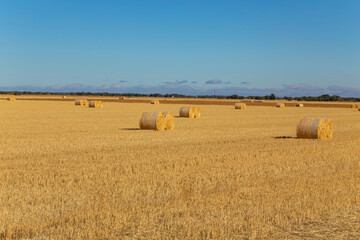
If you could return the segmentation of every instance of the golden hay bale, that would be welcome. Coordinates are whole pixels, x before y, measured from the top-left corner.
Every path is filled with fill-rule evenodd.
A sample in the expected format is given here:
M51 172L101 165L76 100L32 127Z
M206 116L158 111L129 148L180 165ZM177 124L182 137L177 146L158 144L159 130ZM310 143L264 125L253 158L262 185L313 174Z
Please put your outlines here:
M298 103L297 102L296 107L304 107L304 104L300 103Z
M246 109L246 104L244 103L235 103L235 109L239 109L244 110Z
M278 108L285 108L285 103L277 103L276 106Z
M86 100L82 100L83 102L83 106L87 106L88 104L88 100L84 99Z
M179 111L179 113L180 117L193 118L194 118L195 111L193 107L185 106L183 107L181 107Z
M15 101L17 99L15 97L11 96L6 98L8 99L6 100L11 101Z
M166 119L164 113L160 112L145 112L143 113L142 113L139 123L140 129L150 129L160 131L165 129L166 125Z
M122 96L118 98L120 99L118 100L122 100L127 98L123 96Z
M249 101L252 103L255 101L252 99Z
M84 105L84 101L82 100L75 100L75 105L83 106Z
M174 117L172 113L170 112L164 112L164 114L166 121L166 125L165 129L168 130L173 130L174 126Z
M151 104L159 104L159 101L157 100L151 100Z
M360 111L360 107L359 106L358 111Z
M194 118L200 118L201 114L200 107L196 106L194 108Z
M355 104L352 104L351 107L353 109L357 109L359 107Z
M63 99L67 97L66 96L62 96Z
M96 108L102 108L103 106L103 105L102 101L90 101L89 103L89 107Z
M317 117L308 117L301 119L297 126L297 138L316 139L332 139L333 125L331 120L329 119Z

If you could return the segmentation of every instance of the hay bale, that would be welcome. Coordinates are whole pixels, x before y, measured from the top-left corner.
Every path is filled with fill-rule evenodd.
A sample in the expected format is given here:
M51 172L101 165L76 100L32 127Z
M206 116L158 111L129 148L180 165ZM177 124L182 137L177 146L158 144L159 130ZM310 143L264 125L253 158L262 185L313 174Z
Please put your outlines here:
M83 106L88 106L88 100L84 99L86 100L83 100Z
M164 113L160 112L143 112L141 116L139 122L140 129L148 129L160 131L165 129L166 127L166 119Z
M200 108L201 107L195 106L194 109L194 118L200 118L201 113Z
M355 104L352 104L351 107L353 109L357 109L359 107Z
M331 120L329 119L317 117L308 117L301 119L297 126L297 138L316 139L332 139L333 125Z
M15 101L17 99L15 97L11 96L6 98L8 99L6 100L11 101Z
M285 103L277 103L276 106L278 108L285 108Z
M75 105L80 106L84 106L84 101L82 100L75 100Z
M66 96L62 96L63 99L67 97Z
M181 107L179 111L179 116L182 117L190 118L194 118L195 111L193 107L185 106L183 107Z
M298 103L297 102L296 107L304 107L304 104L300 103Z
M174 126L174 117L172 113L170 112L164 112L165 120L166 118L166 123L165 130L173 130Z
M123 100L127 98L123 96L122 96L118 98L120 99L118 100Z
M151 104L159 104L159 101L157 100L151 100Z
M246 104L244 103L235 103L235 109L239 109L244 110L246 109Z
M360 111L360 107L359 106L358 111Z
M95 108L102 108L103 106L103 105L102 101L90 101L88 105L90 106L88 107Z

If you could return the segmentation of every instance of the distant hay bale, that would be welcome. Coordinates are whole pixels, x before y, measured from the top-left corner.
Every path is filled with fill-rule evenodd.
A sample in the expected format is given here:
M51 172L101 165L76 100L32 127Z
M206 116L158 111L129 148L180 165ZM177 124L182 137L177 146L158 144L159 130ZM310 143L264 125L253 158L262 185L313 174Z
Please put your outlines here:
M252 103L255 101L252 99L249 101Z
M179 111L179 113L180 117L193 118L194 118L195 111L193 107L185 106L183 107L181 107Z
M246 109L246 104L244 103L235 103L235 109L239 109L244 110Z
M276 106L278 108L285 108L285 103L277 103Z
M123 96L122 96L118 98L120 99L118 100L123 100L127 98Z
M75 105L80 106L84 106L84 100L75 100Z
M304 107L304 104L300 103L298 103L297 102L296 107Z
M151 100L151 104L159 104L159 100Z
M200 107L196 106L194 108L194 118L200 118L201 114Z
M174 126L174 117L172 113L170 112L164 112L164 115L166 120L166 124L165 129L168 130L173 130Z
M63 99L67 97L66 96L62 96Z
M16 101L16 98L12 96L6 98L8 99L6 100L11 101Z
M316 139L332 139L333 125L331 120L329 119L317 117L308 117L301 119L297 126L297 138Z
M176 97L172 95L171 98L175 98Z
M90 106L88 107L95 108L102 108L103 106L103 105L102 101L90 101L88 105Z
M359 107L355 104L352 104L351 107L353 109L357 109Z
M164 113L160 112L143 112L141 116L139 122L140 129L148 129L160 131L164 130L166 127L166 119Z
M86 100L83 100L83 106L88 106L88 100L84 99Z

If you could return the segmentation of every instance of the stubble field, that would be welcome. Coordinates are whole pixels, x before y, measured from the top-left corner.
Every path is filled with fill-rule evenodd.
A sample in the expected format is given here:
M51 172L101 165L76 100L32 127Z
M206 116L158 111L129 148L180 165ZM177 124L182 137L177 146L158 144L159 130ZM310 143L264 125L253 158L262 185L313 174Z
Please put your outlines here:
M201 106L202 115L200 119L175 118L175 130L160 132L137 129L141 113L147 111L172 111L176 117L181 105L173 104L152 105L144 103L104 103L104 108L98 109L76 106L73 102L37 101L21 101L9 102L1 100L0 108L0 239L205 239L360 239L360 112L352 109L324 108L292 108L278 109L274 107L250 106L244 111L235 110L233 106ZM304 116L318 116L332 119L334 126L334 140L312 140L296 139L296 124Z

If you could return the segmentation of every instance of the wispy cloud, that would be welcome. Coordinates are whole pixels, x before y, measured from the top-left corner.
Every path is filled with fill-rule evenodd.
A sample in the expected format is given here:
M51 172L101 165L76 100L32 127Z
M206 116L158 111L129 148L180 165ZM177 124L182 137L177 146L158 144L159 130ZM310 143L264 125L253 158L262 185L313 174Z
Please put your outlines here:
M223 81L216 79L212 79L214 80L209 80L204 83L208 84L221 84L222 82Z
M250 84L250 82L243 81L242 83L241 81L241 84L246 85Z
M118 83L124 83L129 81L123 80L119 80Z
M166 81L168 82L163 82L163 83L171 85L179 85L184 84L188 82L187 80L178 80L174 82Z
M192 84L197 84L199 82L195 81L191 81Z
M232 83L228 81L229 82L224 82L224 84L232 84Z

